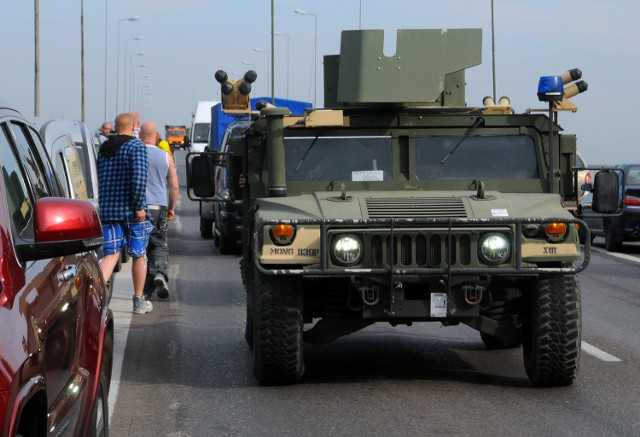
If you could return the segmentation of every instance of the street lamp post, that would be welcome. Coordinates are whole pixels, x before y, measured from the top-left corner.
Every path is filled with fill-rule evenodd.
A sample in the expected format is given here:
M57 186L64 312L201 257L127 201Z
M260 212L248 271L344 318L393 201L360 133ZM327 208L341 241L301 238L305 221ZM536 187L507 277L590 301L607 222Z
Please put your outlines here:
M269 94L269 90L270 76L269 72L270 68L270 59L269 52L270 51L259 48L255 48L253 49L256 53L257 52L265 53L267 56L267 95Z
M141 36L135 36L137 37L133 37L127 38L125 40L125 50L124 54L125 62L123 73L124 88L123 93L123 106L125 106L126 93L127 83L127 73L128 75L127 62L128 42L131 40L138 41L143 39L143 37ZM116 112L119 112L119 109L117 103L116 106Z
M281 32L275 31L273 35L286 37L287 41L287 48L286 75L286 94L287 100L289 97L289 65L290 67L289 60L289 35Z
M152 85L148 83L143 86L143 79L147 79L151 77L150 75L139 76L138 80L137 93L137 97L134 101L134 107L140 109L141 105L142 88L150 88L153 86Z
M120 26L122 21L135 21L139 20L139 17L135 16L134 17L122 18L118 20L117 58L116 87L116 112L118 112L119 83L120 71L119 65L120 61ZM106 57L106 47L105 50L105 82L106 80L106 62L107 64ZM104 45L108 45L106 40ZM106 93L106 84L105 86L105 95ZM106 3L109 0L105 0ZM105 119L106 121L106 114Z
M313 62L313 66L314 72L313 70L314 86L314 98L313 103L314 109L316 106L316 101L317 79L317 15L313 13L304 10L296 9L295 8L294 13L301 15L308 15L313 16L314 20L314 39Z
M136 68L143 68L147 66L147 64L140 64L133 66L131 69L131 80L129 86L129 107L131 112L133 109L133 101L132 103L133 96L133 92L135 73Z
M130 95L133 84L132 79L132 73L130 69L127 69L127 60L126 56L127 54L125 51L125 71L124 69L125 75L124 85L123 102L123 106L125 107L129 104L129 110L131 110L130 105L131 104L130 99L126 98ZM129 57L129 65L132 66L133 64L133 56L144 56L147 54L144 52L139 52L137 53L132 53ZM123 108L124 111L126 111L126 108Z

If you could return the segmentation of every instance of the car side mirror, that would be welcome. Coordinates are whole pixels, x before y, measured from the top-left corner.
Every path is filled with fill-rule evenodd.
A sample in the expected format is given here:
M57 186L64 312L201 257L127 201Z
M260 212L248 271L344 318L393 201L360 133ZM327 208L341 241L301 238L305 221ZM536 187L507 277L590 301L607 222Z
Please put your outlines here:
M583 191L592 192L593 190L593 185L589 183L585 184L582 184L580 188Z
M104 240L102 226L96 209L90 202L86 201L64 198L46 197L37 200L34 205L34 225L35 241L17 243L15 249L19 258L24 261L31 261L69 255L95 250L102 246Z
M592 208L594 212L606 214L610 214L618 212L620 203L620 179L618 173L615 171L600 171L595 176L594 183L591 191L593 192L593 199Z

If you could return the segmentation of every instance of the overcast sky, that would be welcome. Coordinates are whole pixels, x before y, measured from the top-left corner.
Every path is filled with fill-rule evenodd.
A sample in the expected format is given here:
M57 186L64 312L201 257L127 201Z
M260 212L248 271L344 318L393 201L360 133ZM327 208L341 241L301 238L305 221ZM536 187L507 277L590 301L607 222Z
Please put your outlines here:
M252 67L260 75L254 86L254 96L268 96L268 62L270 47L271 0L107 0L84 0L85 68L85 120L93 130L106 118L112 121L117 111L139 109L144 120L153 120L160 126L167 124L190 124L191 115L198 100L219 100L219 85L213 77L216 70L223 69L236 78ZM576 113L560 113L559 122L566 132L576 133L580 152L590 165L640 161L636 156L638 127L636 76L640 59L639 2L635 0L494 0L497 96L508 95L516 112L545 106L536 100L538 77L557 74L578 66L590 88L571 100L580 108ZM483 32L482 64L467 71L467 105L480 107L483 96L492 94L491 0L275 0L275 31L288 35L275 37L275 96L313 102L314 30L317 21L317 104L322 106L322 55L339 53L340 31L360 28L385 30L385 54L392 54L396 29L457 28L481 28ZM81 119L81 0L40 0L40 115L45 118ZM28 118L34 114L34 1L4 0L0 17L0 99L16 105ZM105 47L107 47L107 102L105 111ZM302 9L317 16L295 14L294 9ZM138 21L124 20L130 17L139 17Z

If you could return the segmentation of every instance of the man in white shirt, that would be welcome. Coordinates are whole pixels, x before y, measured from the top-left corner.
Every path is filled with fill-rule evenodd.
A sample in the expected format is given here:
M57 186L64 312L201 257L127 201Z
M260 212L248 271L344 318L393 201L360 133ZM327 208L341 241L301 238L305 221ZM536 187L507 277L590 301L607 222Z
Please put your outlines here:
M147 179L146 198L148 210L155 228L151 233L147 249L148 268L145 286L145 294L149 298L155 291L159 298L167 299L169 295L168 279L169 250L167 240L167 231L168 223L175 215L175 209L179 191L177 171L172 156L156 146L156 142L159 137L156 126L153 122L144 122L140 128L140 138L147 147L149 162L149 167Z

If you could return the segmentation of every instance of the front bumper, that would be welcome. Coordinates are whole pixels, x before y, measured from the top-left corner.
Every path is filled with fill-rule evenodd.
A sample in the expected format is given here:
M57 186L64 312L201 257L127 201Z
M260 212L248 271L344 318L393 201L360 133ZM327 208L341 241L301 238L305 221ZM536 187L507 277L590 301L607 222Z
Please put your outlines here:
M479 219L457 218L405 218L326 220L260 220L254 229L252 249L254 265L261 273L269 275L324 276L344 277L355 276L383 276L394 275L426 277L452 277L476 275L498 275L502 276L573 273L579 273L586 268L590 260L590 233L584 221L574 218L495 218ZM373 235L378 232L395 242L397 237L423 234L427 236L439 235L443 249L439 264L434 265L427 262L422 266L412 262L404 266L394 252L402 250L400 243L388 245L386 257L395 261L377 266L372 262L363 267L339 267L332 263L329 253L329 234L341 229L352 230L357 229ZM296 226L318 226L320 230L319 255L317 262L281 265L272 262L268 265L262 263L263 226L287 223ZM493 228L508 229L512 237L512 249L509 261L496 266L486 265L476 262L472 254L465 266L455 254L454 244L465 234L480 233ZM546 243L525 238L522 231L524 224L541 224L559 222L578 225L586 230L585 245L581 251L576 239L560 244ZM539 255L532 255L531 248L541 251ZM476 249L471 243L469 250L474 254ZM569 251L557 250L568 247Z

